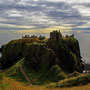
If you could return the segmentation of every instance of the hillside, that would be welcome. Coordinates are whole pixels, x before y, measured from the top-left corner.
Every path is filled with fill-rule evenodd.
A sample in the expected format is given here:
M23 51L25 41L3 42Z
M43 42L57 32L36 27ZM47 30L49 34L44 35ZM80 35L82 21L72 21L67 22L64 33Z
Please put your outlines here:
M50 38L46 39L46 38L41 39L41 38L32 37L19 39L10 41L10 42L2 46L2 47L0 50L2 54L1 61L1 70L3 71L2 74L6 77L8 77L14 79L18 81L24 82L24 84L41 85L47 85L53 83L57 83L55 82L61 81L70 77L74 77L76 74L76 76L81 75L82 71L83 73L84 66L82 61L81 58L79 44L78 40L74 38L74 35L63 37L61 33L57 31L54 31L50 33ZM87 82L87 77L84 81L88 83L89 81ZM73 74L70 76L71 72ZM90 79L88 76L88 80ZM82 83L81 81L80 84ZM41 35L40 37L42 37ZM84 76L86 77L86 75Z
M44 86L40 86L34 85L30 86L29 84L29 86L25 86L23 83L19 82L15 81L17 80L7 78L5 77L3 81L4 82L2 83L7 85L5 89L3 90L15 90L13 89L18 90L90 90L90 83L86 85L82 86L81 84L81 86L77 86L76 88L76 86L74 87L68 88L70 87L66 88L60 88L62 89L58 88L47 88ZM11 84L11 82L12 82L12 83Z
M77 40L73 37L69 37L63 38L60 32L54 31L50 36L50 38L49 39L45 41L46 40L40 40L37 38L26 38L15 40L10 41L10 42L5 45L2 46L1 51L2 55L1 59L2 69L4 69L8 68L13 65L21 59L25 57L25 63L28 67L29 66L34 69L47 68L49 68L49 70L52 66L57 64L58 65L63 69L65 69L69 71L70 72L76 71L81 72L83 71L83 66L80 54L79 44ZM34 65L35 64L37 65Z

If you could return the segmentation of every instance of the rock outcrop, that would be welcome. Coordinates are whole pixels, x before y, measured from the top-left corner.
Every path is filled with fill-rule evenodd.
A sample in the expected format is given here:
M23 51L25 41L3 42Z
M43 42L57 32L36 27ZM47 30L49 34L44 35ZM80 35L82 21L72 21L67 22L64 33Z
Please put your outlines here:
M41 43L40 44L38 43L34 44L30 44L28 47L28 48L25 60L25 64L29 67L35 69L33 70L38 70L42 68L45 69L50 69L54 64L55 66L55 54L52 49L47 48L45 44Z
M37 38L26 38L25 40L25 38L17 40L13 40L8 43L1 48L2 57L1 58L1 63L2 69L5 69L10 67L20 60L21 58L25 57L24 64L27 67L31 68L35 70L38 70L42 68L47 70L51 68L53 65L57 65L62 69L68 72L79 71L77 72L82 72L84 67L83 66L80 53L79 44L78 40L77 40L73 37L66 38L62 37L61 33L57 31L55 33L55 31L51 33L50 39L46 40L40 40Z
M52 39L49 39L47 43L48 47L50 48L55 52L56 56L54 57L56 57L56 61L59 66L63 69L67 71L71 72L75 71L82 72L82 71L84 67L82 63L80 52L79 44L78 39L77 41L74 37L64 38L63 37L58 40L53 40L52 42Z

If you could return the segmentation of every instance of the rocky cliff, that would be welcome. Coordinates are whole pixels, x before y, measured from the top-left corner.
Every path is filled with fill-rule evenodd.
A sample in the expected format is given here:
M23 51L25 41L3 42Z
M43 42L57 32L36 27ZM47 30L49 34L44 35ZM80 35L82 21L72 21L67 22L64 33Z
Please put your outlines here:
M48 47L52 49L55 53L56 63L63 69L67 71L71 72L75 71L82 72L83 68L83 66L80 53L79 45L78 40L77 40L74 38L60 38L62 39L58 41L54 41L50 40L47 42Z
M52 34L54 35L52 36L56 36L54 37L56 38L52 40L53 37L45 40L40 40L37 38L26 38L15 40L13 40L6 44L2 46L1 51L2 55L1 59L1 63L2 69L5 69L10 67L19 61L20 59L25 58L24 61L24 65L29 68L32 68L34 70L40 70L42 68L47 70L51 68L52 66L57 65L63 70L68 72L79 71L77 72L82 72L83 70L83 66L80 54L79 44L78 39L77 41L74 37L70 37L66 38L60 36L60 38L58 33L57 31ZM57 36L58 34L58 38ZM55 33L55 35L54 34Z

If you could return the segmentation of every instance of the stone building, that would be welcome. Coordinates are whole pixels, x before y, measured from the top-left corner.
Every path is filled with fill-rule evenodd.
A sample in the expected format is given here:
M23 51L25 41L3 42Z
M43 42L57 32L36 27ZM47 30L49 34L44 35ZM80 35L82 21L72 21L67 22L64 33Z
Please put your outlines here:
M59 39L63 36L62 35L60 31L54 31L50 33L50 39L56 41L57 40L61 40Z
M67 35L66 34L65 38L74 38L74 34L73 34L69 36Z
M23 36L22 34L22 38L30 38L29 35L28 35Z
M23 36L22 34L22 38L37 38L37 36L33 35L31 36L27 35Z

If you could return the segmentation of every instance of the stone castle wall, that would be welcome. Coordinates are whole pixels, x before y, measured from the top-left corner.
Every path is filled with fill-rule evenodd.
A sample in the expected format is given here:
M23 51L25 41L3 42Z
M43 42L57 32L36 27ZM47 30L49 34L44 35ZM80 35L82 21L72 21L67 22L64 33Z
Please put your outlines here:
M62 38L62 35L59 30L59 33L58 31L54 31L50 33L50 39L55 41L56 40L60 40L61 36Z

